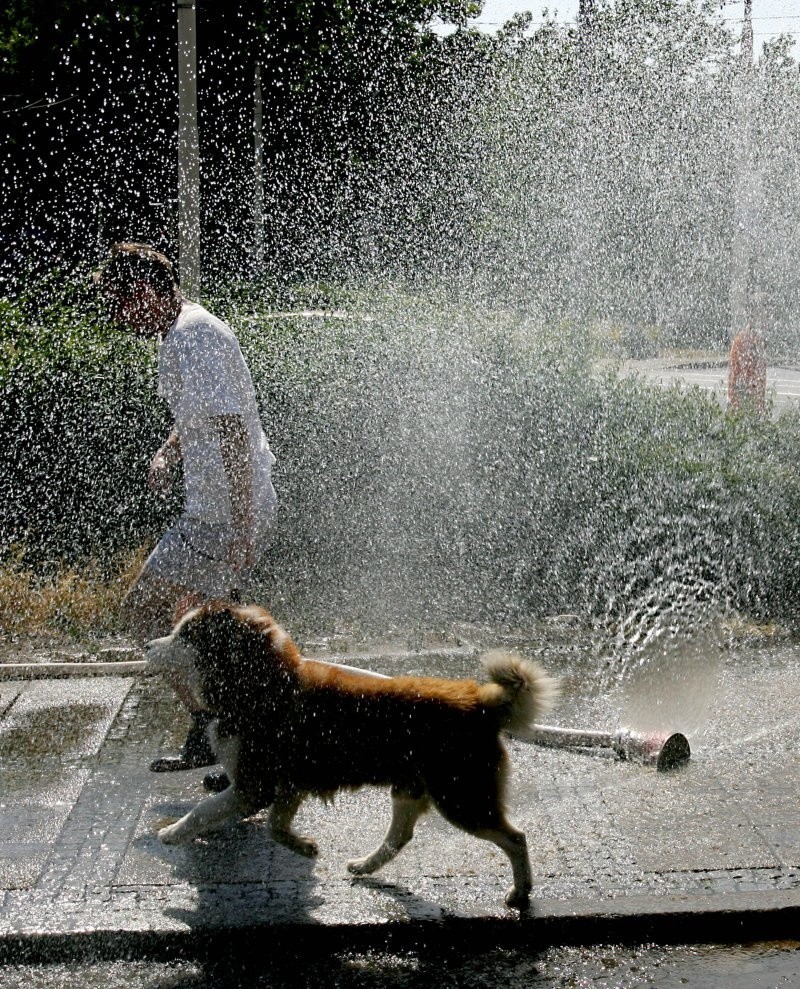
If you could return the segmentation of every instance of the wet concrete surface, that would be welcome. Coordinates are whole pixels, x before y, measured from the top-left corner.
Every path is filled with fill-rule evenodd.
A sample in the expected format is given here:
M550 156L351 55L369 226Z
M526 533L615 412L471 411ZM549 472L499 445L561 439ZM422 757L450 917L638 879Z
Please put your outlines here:
M742 647L727 653L695 679L676 667L676 706L668 717L691 738L692 758L684 768L664 773L602 753L549 749L511 738L511 819L527 832L534 877L532 910L522 918L502 905L510 879L509 865L493 846L458 832L433 813L421 822L414 840L394 862L369 880L349 877L344 862L375 847L389 820L389 794L369 789L341 796L331 807L309 800L298 815L298 829L319 840L320 858L306 860L271 842L262 816L187 846L165 848L154 836L159 823L183 814L202 796L202 771L157 775L147 771L151 758L180 746L187 720L159 680L136 675L0 680L0 962L81 957L163 957L213 943L315 929L315 942L362 944L455 936L544 945L634 940L668 943L789 937L800 928L800 717L800 651L790 643L774 648ZM566 696L550 722L579 727L612 728L623 700L598 691L591 656L569 651L543 659L566 678ZM477 657L470 649L443 654L340 659L390 674L418 669L438 675L481 675ZM679 724L691 693L704 693L704 714Z
M285 989L296 989L297 985L343 989L431 989L483 989L502 985L506 989L674 989L680 985L697 989L773 989L797 986L800 972L800 941L741 945L633 946L606 945L524 950L492 947L480 952L458 949L386 951L382 950L350 951L344 944L331 953L305 952L303 957L265 945L247 956L224 954L211 959L180 959L164 962L125 960L37 965L0 966L1 989Z

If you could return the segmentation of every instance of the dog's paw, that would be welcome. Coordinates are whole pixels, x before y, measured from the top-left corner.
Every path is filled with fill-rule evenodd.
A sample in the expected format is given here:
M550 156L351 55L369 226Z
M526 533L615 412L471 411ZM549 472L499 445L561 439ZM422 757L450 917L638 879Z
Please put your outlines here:
M372 856L368 856L361 858L348 861L346 867L349 872L354 875L368 875L375 871L375 867L372 863Z
M522 911L528 910L530 904L530 889L524 887L519 889L514 885L508 892L505 898L505 904L510 908Z
M296 839L296 843L294 850L305 857L312 858L318 857L319 853L319 848L316 842L312 839L304 837L300 837Z
M167 845L173 845L178 844L186 840L186 836L179 826L179 822L160 828L157 832L157 836L160 842Z
M285 847L298 854L308 858L316 858L319 854L319 849L317 843L312 839L304 836L296 835L290 832L273 830L272 835L273 839Z

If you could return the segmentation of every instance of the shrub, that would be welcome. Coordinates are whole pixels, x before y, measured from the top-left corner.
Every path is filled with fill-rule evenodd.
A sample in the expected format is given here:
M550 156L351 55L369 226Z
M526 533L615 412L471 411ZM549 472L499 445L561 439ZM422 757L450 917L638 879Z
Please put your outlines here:
M259 571L256 595L296 630L329 628L340 621L378 629L462 620L514 624L539 615L572 612L618 625L634 612L691 597L790 623L800 617L800 555L798 549L800 421L789 414L777 421L729 417L700 391L686 394L594 372L587 343L571 326L543 327L513 317L382 290L338 295L339 315L279 316L242 290L210 303L233 323L254 375L266 430L278 459L274 474L281 507L272 545ZM7 555L22 544L26 566L81 569L87 559L110 560L155 538L180 504L157 502L144 489L146 466L168 427L167 413L155 395L153 350L125 337L108 335L86 301L33 313L6 305L0 404L5 441L0 459L1 534Z
M74 562L90 555L104 561L155 533L175 506L153 502L144 486L145 468L169 424L165 409L155 395L154 351L135 340L109 331L95 313L90 299L77 297L58 304L28 299L14 306L6 300L0 309L3 346L0 358L0 422L3 426L0 447L0 547L23 546L25 560L38 567Z

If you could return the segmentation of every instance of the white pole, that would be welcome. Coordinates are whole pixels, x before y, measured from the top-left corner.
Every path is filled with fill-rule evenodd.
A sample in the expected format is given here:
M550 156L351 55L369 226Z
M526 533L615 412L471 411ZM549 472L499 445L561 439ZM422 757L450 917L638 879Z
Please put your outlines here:
M197 120L196 21L194 0L177 0L178 26L178 80L179 102L178 157L178 251L182 293L188 297L198 297L200 292L200 191L199 148Z
M254 191L253 214L254 239L253 250L253 266L256 277L260 275L264 257L264 220L263 151L263 99L260 64L256 64L255 73L254 100Z
M753 78L753 53L752 0L745 0L737 97L737 127L735 135L733 226L730 296L730 338L735 337L746 325L750 317L750 271L752 255L752 241L757 223L757 208L760 180L754 162L752 128L752 105L751 90Z

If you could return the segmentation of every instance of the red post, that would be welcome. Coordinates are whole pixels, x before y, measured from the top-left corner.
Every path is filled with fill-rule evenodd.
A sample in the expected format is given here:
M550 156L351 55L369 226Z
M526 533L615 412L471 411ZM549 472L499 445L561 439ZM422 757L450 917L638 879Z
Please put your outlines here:
M729 366L728 395L728 411L738 411L747 405L759 413L765 412L766 380L767 363L765 343L762 335L748 325L734 337L731 348Z

